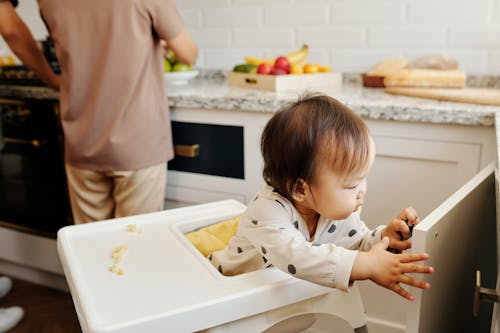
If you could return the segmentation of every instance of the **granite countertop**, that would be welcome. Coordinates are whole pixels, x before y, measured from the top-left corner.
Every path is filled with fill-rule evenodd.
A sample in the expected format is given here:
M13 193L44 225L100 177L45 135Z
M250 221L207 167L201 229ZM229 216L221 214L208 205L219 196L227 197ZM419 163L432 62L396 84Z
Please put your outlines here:
M358 75L345 75L343 84L339 87L322 91L344 103L356 112L367 119L418 122L429 123L491 126L495 125L495 115L500 113L500 107L439 101L386 94L382 88L363 88ZM236 88L228 87L224 71L203 71L200 75L186 85L166 87L170 107L175 108L192 108L218 110L236 110L258 112L274 112L280 109L285 104L295 100L306 92L274 92L251 89ZM58 100L58 93L50 88L42 87L29 87L0 85L0 98L18 98L40 100ZM500 80L495 77L469 77L467 86L500 87Z
M360 115L368 119L450 124L493 126L495 122L495 114L500 113L500 107L440 101L387 94L381 88L367 88L362 86L359 75L345 75L342 87L322 91L344 103ZM259 112L275 112L287 103L295 100L303 93L278 92L228 87L224 73L212 73L212 75L200 77L183 86L172 86L167 88L170 107L250 111ZM500 79L493 77L472 77L468 79L467 86L476 87L500 87Z

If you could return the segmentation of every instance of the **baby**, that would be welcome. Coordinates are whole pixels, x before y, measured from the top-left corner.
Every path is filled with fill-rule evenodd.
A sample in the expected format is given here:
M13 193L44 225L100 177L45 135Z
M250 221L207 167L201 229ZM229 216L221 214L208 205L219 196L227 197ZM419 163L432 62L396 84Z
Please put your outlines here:
M359 116L338 101L328 96L315 95L305 97L278 112L269 120L262 134L261 146L264 162L263 176L267 184L248 206L239 223L238 230L225 249L209 255L210 262L224 275L233 275L273 266L298 278L329 287L347 290L352 281L369 279L411 301L414 297L399 284L404 284L424 289L430 288L429 284L404 273L432 273L434 268L414 263L428 258L428 254L390 253L388 247L400 252L411 247L409 226L419 223L416 211L409 206L389 223L370 230L361 219L358 211L362 205L367 189L366 178L375 158L375 146L367 126Z

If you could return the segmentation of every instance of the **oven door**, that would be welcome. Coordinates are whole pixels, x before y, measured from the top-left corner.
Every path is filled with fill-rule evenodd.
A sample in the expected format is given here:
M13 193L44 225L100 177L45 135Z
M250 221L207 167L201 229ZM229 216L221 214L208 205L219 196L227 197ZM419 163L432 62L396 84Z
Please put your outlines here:
M28 232L56 238L56 233L59 228L72 223L69 201L67 192L62 145L62 133L59 123L57 112L57 102L33 102L10 100L0 100L0 107L2 126L2 148L0 152L0 225Z

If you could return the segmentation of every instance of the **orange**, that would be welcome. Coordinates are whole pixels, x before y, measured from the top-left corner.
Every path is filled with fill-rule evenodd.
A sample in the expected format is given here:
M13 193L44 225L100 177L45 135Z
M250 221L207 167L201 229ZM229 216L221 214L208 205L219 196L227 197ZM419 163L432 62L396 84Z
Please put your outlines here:
M317 73L319 71L320 65L318 64L307 64L305 65L304 66L304 73Z
M331 72L331 68L330 66L324 65L325 66L320 66L319 68L319 72Z
M304 66L297 64L293 65L292 65L290 70L290 74L303 74L304 72Z

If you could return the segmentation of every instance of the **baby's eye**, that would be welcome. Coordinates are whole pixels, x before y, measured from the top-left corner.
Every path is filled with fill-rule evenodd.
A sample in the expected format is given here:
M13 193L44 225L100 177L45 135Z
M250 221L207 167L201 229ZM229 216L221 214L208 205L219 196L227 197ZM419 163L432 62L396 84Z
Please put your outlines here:
M354 185L352 185L346 186L346 189L351 189L349 190L356 189L358 186L358 184Z

